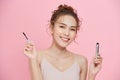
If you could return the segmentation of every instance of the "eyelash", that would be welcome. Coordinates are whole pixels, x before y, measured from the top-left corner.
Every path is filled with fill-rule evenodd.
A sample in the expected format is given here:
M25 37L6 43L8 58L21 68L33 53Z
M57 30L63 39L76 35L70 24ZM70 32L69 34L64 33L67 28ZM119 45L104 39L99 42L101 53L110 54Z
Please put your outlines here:
M72 31L76 31L76 29L71 29Z
M61 28L65 28L65 26L58 26ZM76 31L76 29L75 29L71 29L69 30Z
M60 26L60 28L66 28L64 26Z

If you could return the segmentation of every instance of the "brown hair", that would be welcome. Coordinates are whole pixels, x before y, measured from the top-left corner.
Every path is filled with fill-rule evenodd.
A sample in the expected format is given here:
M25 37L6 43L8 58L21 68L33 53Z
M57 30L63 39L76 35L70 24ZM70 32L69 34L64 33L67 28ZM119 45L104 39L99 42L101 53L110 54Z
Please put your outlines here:
M61 16L66 15L70 15L74 17L77 23L77 29L79 29L80 25L79 23L81 22L78 17L77 12L70 6L63 4L65 5L62 5L58 6L58 9L53 11L52 16L50 20L51 25L54 25L55 21Z

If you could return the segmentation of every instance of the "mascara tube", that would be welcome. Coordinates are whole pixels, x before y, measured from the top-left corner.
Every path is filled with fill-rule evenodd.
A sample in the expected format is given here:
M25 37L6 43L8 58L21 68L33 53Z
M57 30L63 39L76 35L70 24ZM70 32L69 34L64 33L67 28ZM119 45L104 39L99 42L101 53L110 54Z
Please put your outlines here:
M99 43L96 43L96 58L99 54Z

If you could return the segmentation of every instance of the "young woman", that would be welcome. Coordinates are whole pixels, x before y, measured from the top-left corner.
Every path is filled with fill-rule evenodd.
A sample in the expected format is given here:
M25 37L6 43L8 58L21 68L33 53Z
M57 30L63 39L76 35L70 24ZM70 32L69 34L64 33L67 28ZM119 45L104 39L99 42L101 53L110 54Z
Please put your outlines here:
M67 51L67 46L73 41L75 40L76 36L80 26L79 25L80 21L75 11L71 6L65 5L60 5L57 10L54 10L50 22L50 27L49 27L51 35L53 40L51 45L48 49L41 51L36 51L34 44L32 42L28 42L25 46L24 49L24 53L28 58L29 56L30 64L30 68L32 76L32 80L87 80L95 80L95 78L97 74L100 70L102 63L102 59L99 55L92 60L90 66L89 71L88 71L87 70L88 66L88 64L87 60L84 56L75 54L75 53L68 50ZM87 73L88 72L88 73L88 77L87 74Z

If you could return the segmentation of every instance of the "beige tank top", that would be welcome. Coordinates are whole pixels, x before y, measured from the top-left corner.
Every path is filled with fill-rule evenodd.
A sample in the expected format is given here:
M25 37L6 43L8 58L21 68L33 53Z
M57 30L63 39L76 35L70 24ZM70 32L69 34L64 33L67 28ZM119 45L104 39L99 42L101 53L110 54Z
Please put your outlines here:
M76 60L75 61L72 65L73 66L71 66L66 70L65 71L61 71L57 69L51 64L46 60L48 59L43 58L41 65L42 74L43 78L43 80L80 80L80 68Z

